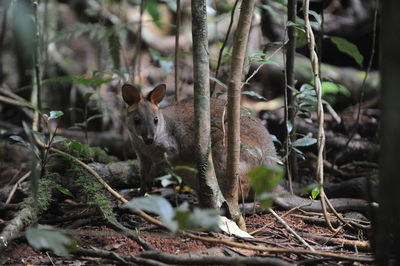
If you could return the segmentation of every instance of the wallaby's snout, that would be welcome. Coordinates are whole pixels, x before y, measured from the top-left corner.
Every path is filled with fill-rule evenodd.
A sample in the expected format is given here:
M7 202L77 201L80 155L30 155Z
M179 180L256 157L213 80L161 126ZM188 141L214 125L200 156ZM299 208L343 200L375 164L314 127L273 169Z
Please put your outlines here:
M143 142L147 145L149 145L153 143L154 141L154 136L142 136Z
M164 121L161 113L158 108L158 104L161 102L165 95L166 89L166 84L161 84L157 86L145 97L141 94L139 89L129 84L124 84L122 88L122 95L124 100L128 105L128 115L127 120L130 131L138 138L142 140L144 144L149 145L153 144L157 138L157 134L161 134L160 124L159 121Z

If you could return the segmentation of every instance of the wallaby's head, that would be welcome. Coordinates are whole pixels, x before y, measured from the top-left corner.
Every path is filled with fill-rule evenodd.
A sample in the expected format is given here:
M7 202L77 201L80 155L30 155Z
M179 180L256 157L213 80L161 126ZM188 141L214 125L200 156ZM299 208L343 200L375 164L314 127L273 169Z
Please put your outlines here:
M148 145L152 144L156 139L157 136L161 134L164 127L165 120L160 111L158 105L164 97L166 92L166 85L162 84L158 85L145 97L141 94L139 89L129 84L124 84L122 87L122 95L124 100L128 105L128 109L127 121L130 131L137 136L142 138L143 142Z

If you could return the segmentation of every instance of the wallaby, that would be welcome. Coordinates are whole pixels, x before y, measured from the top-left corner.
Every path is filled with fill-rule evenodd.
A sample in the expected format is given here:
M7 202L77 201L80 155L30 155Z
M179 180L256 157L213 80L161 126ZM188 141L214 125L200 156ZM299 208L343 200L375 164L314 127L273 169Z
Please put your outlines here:
M142 193L146 192L148 180L157 174L158 168L164 162L164 153L166 153L172 165L183 165L196 167L194 135L194 111L193 100L185 100L173 105L163 108L159 108L159 104L164 98L166 91L166 84L161 84L156 86L146 97L141 94L139 89L126 83L122 88L122 96L127 105L127 123L132 136L135 151L140 162L141 188ZM242 111L240 126L241 133L240 176L241 189L245 198L251 198L250 187L246 174L250 169L260 165L272 166L276 165L275 160L276 154L271 135L259 119ZM226 177L226 141L222 123L226 123L223 114L225 106L225 101L212 98L211 103L211 132L213 160L216 175L221 191L224 195L229 181ZM295 196L281 197L274 199L275 203L285 208L290 208L303 205L302 209L313 211L320 211L321 209L319 201L313 201ZM181 175L185 183L198 192L199 185L196 176L193 172L187 171ZM334 201L333 205L340 210L349 208L349 202L346 198L344 201ZM280 184L275 190L280 193L286 192ZM361 202L350 202L358 207Z

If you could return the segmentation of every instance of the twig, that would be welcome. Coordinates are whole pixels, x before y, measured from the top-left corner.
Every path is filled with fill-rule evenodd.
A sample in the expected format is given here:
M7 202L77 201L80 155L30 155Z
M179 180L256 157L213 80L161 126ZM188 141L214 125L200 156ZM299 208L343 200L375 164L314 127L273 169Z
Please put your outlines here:
M181 14L181 8L180 6L181 0L176 0L176 6L177 4L176 11L177 9L176 16L175 39L175 59L174 57L175 65L175 71L174 75L175 81L175 98L176 102L178 102L180 97L179 78L179 42L180 34Z
M257 69L253 71L253 72L246 80L241 86L242 89L244 85L249 83L250 80L258 73L262 66L263 67L267 63L261 63L257 68ZM265 59L268 60L271 58L284 47L285 43L284 43L276 49L270 56Z
M280 217L277 213L270 208L269 211L287 230L291 233L302 243L309 249L312 251L315 251L313 247L312 247L300 236Z
M114 252L96 249L84 249L82 248L78 250L73 252L73 254L81 256L85 256L96 257L105 258L113 260L116 260L124 264L128 264L128 262L135 263L139 265L165 266L168 265L151 259L141 258L137 256L118 254Z
M231 16L225 39L223 43L219 53L217 65L215 73L215 77L217 80L218 76L219 70L220 67L223 54L223 52L227 43L233 23L235 11L239 0L235 0L231 13ZM214 81L211 86L210 93L211 96L213 96L215 90L216 82Z
M32 171L29 171L19 179L16 184L15 183L6 201L5 200L5 204L9 204L19 185L30 176L31 172Z
M323 241L326 243L338 244L343 245L348 248L353 248L356 246L358 250L368 251L372 249L371 248L369 241L353 240L345 239L341 238L337 238L327 237L309 233L304 233L304 237L305 236L319 240Z
M295 249L281 248L269 247L258 245L247 244L230 241L228 240L215 238L198 236L190 233L184 232L180 232L184 235L198 240L207 242L211 243L227 245L233 247L259 251L263 251L277 253L283 253L306 254L322 256L345 260L353 261L370 262L374 261L374 257L368 257L344 255L330 252L320 251L315 251L303 249Z

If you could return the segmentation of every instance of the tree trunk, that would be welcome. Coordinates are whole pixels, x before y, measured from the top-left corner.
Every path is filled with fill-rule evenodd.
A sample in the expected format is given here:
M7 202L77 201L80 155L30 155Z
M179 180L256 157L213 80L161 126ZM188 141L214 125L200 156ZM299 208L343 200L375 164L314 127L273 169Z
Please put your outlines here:
M399 191L400 183L399 175L400 171L399 157L400 145L400 122L398 115L400 112L400 91L398 87L400 83L400 49L400 39L396 37L400 31L400 18L397 13L400 9L400 2L396 0L381 1L382 8L381 35L381 56L380 60L381 72L382 96L382 109L381 130L380 135L381 139L380 184L378 197L379 207L378 212L374 219L376 223L374 227L375 253L378 265L399 265L400 261L400 195Z
M235 35L232 53L231 68L228 85L228 106L227 110L228 118L228 133L227 164L227 177L231 181L228 188L225 196L229 205L232 218L237 221L238 225L242 227L244 226L244 221L239 211L238 204L238 194L240 155L240 108L241 84L243 67L251 22L255 1L253 0L246 1L242 1L241 6L237 30Z
M203 207L220 208L222 204L225 200L220 190L215 173L214 168L211 151L211 140L210 105L209 66L207 21L206 0L193 0L191 4L192 18L193 55L194 79L194 98L195 120L195 132L196 152L198 168L198 174L200 190L199 197L199 202Z

